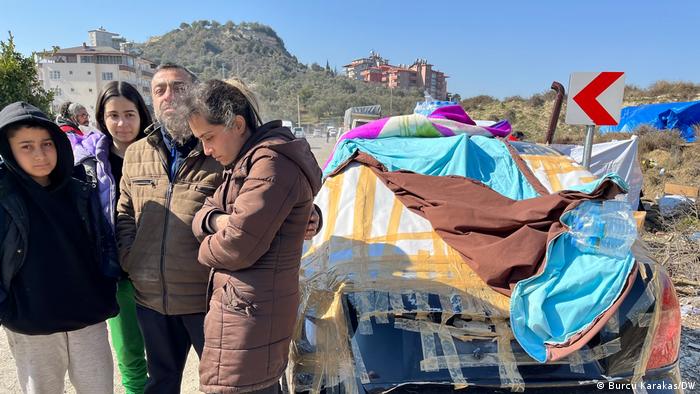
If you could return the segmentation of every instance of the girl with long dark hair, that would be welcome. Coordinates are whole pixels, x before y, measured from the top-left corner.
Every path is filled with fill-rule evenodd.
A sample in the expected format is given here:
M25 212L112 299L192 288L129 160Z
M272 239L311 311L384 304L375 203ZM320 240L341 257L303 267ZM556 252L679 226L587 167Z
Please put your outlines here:
M145 136L144 131L151 123L151 117L142 97L134 86L126 82L114 81L106 84L98 97L96 105L96 118L98 129L103 133L93 133L83 136L68 134L74 153L76 165L82 165L91 178L96 181L102 207L105 216L114 229L116 218L116 205L120 192L119 185L122 174L123 158L127 148L134 142ZM118 282L117 299L121 313L108 321L122 379L122 384L128 393L143 393L147 375L143 338L137 322L133 286L127 277Z

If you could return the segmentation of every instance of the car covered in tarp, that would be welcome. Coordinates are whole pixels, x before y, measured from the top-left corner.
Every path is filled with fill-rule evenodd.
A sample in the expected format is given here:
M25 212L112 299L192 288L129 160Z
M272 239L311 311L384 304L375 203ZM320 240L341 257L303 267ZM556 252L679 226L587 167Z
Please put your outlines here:
M634 383L648 392L681 392L681 384L677 365L680 340L680 311L675 290L664 269L650 258L639 240L616 257L576 250L570 229L572 212L582 201L611 199L627 191L626 183L614 173L597 178L570 158L546 146L504 140L511 128L504 121L491 126L477 126L460 107L440 108L427 117L417 114L381 119L343 134L324 168L324 185L315 202L323 210L324 226L318 235L306 244L301 266L301 304L284 384L292 392L450 392L456 390L553 390L557 392L583 392L601 387L625 393Z

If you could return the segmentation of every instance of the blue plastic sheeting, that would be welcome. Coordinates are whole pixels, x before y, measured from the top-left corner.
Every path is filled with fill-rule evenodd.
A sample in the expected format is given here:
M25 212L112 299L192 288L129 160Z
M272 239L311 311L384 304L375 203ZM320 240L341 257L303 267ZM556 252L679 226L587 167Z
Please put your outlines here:
M478 180L497 192L511 199L522 200L540 196L520 171L504 143L493 138L463 134L454 137L426 138L393 137L374 139L353 139L340 141L331 160L323 172L326 177L359 150L372 156L385 166L389 171L406 170L425 175L438 176L456 175Z
M659 129L679 129L682 137L689 142L695 142L697 138L693 125L700 124L700 101L693 102L667 103L654 104L626 107L622 109L620 123L616 126L604 126L600 128L600 133L617 132L633 132L635 128L641 125L649 125Z
M568 339L586 329L594 322L596 318L610 308L622 292L635 262L632 253L628 252L625 258L619 258L581 252L574 244L570 233L564 232L549 243L547 251L545 268L541 274L518 282L515 287L511 296L511 324L514 335L525 351L538 362L547 361L547 344L553 345L566 343ZM624 188L627 187L618 175L610 174L602 178L574 189L591 193L607 176ZM561 218L562 223L567 224L571 215L567 212Z

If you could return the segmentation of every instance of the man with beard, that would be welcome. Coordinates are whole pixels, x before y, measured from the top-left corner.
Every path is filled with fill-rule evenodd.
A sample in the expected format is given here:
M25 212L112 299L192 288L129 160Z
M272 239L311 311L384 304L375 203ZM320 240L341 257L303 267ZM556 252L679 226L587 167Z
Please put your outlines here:
M156 122L146 130L147 137L132 144L125 153L116 227L122 267L134 284L138 320L144 337L149 377L144 393L179 393L183 370L191 345L201 358L204 341L204 320L209 269L198 263L199 244L192 232L191 225L194 215L222 182L222 167L216 160L204 154L201 145L187 127L176 125L174 103L195 80L195 76L182 66L166 63L156 70L151 86ZM314 235L319 227L319 215L314 215L306 233Z

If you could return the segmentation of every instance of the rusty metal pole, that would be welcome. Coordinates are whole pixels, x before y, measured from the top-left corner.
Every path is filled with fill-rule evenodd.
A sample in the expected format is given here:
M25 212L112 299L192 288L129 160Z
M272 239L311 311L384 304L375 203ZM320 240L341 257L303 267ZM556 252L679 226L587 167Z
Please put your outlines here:
M554 134L556 130L565 94L565 90L563 85L555 80L551 85L551 89L555 90L557 93L552 113L550 120L548 130L545 139L545 144L551 144L553 140Z

